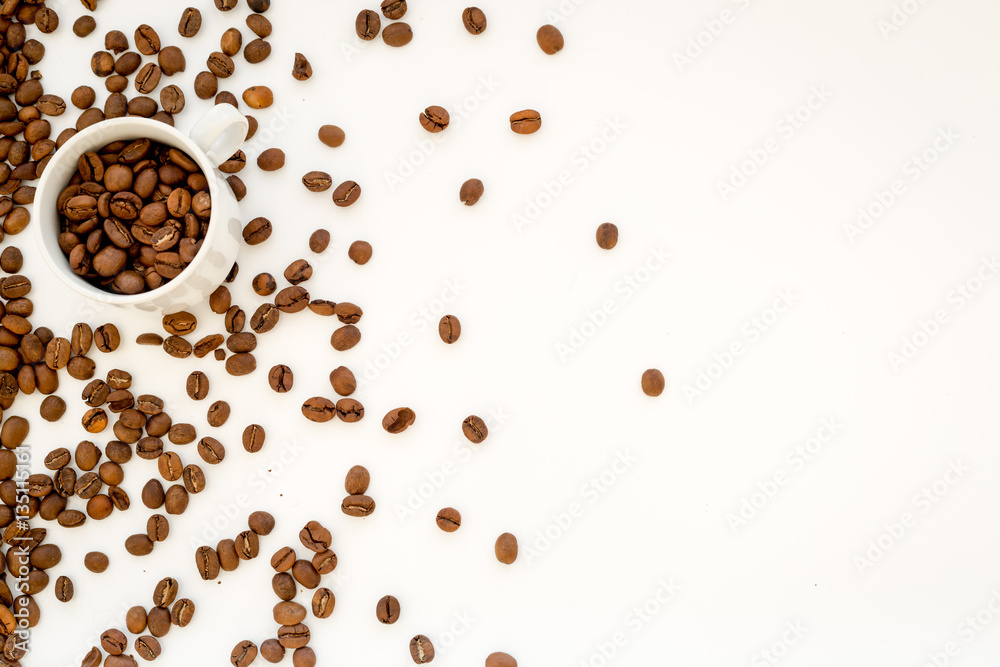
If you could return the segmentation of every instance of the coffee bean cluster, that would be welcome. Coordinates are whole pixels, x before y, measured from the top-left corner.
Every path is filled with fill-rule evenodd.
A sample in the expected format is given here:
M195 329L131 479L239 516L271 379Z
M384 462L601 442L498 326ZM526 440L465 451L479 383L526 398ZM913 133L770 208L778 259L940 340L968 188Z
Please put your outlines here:
M178 149L143 138L130 141L117 141L80 156L78 168L58 197L56 205L60 223L59 246L68 259L72 271L92 284L114 293L131 295L157 289L179 275L195 258L207 233L212 205L207 179L195 161Z
M267 512L257 511L250 515L248 522L249 529L241 532L233 539L221 539L215 547L205 545L197 548L195 552L195 563L198 574L202 580L214 580L223 572L236 571L241 561L249 561L258 557L260 549L260 538L271 533L275 525L275 519Z

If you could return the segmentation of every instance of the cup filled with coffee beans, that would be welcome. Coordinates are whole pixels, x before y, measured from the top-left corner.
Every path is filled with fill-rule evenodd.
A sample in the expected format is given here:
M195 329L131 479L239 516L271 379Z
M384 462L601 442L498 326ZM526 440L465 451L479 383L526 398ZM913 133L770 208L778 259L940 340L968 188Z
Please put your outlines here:
M147 311L167 311L190 308L208 298L230 271L240 247L241 225L237 200L217 167L237 151L247 134L248 120L230 105L217 105L200 119L188 135L158 121L135 116L101 121L77 133L56 152L42 175L35 195L33 215L36 239L48 266L73 291L95 301Z

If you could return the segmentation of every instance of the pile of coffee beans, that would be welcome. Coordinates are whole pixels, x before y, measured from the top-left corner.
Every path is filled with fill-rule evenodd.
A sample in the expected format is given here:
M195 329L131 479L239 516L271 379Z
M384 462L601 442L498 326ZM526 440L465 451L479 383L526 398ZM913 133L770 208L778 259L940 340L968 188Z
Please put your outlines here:
M59 246L68 259L72 271L92 284L117 294L135 294L156 289L178 276L195 258L207 232L213 206L207 180L197 163L182 150L143 138L130 141L117 141L81 155L78 169L58 197L56 206L60 224Z

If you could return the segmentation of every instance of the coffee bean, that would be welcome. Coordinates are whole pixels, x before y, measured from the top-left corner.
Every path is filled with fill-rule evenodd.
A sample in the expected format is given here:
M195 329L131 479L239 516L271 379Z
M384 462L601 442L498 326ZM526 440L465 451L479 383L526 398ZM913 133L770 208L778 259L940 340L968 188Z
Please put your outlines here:
M536 35L537 42L542 51L548 55L552 55L562 50L564 46L564 39L562 33L555 26L546 24L539 28Z
M224 53L217 51L210 54L206 62L208 70L218 78L227 78L233 74L235 69L235 65L232 59Z
M265 432L264 428L256 424L252 424L246 427L242 435L242 442L245 450L251 453L256 453L262 448L265 438Z
M351 260L360 265L364 265L371 259L372 253L372 246L368 243L364 241L356 241L351 244L348 251L348 255Z
M162 325L165 331L170 334L179 336L183 336L193 332L197 326L197 320L194 315L186 311L181 311L174 313L164 315L162 319Z
M443 316L439 323L438 330L440 338L447 344L453 344L458 340L461 334L461 324L457 317L450 315Z
M279 364L272 367L269 372L268 377L268 382L271 389L277 393L284 393L288 391L292 388L293 380L293 374L290 368L284 364Z
M308 561L299 559L295 562L290 571L295 580L302 586L311 590L317 588L320 582L320 576L312 564Z
M254 662L257 656L258 650L255 644L249 640L243 640L234 647L231 653L230 660L233 665L237 667L247 667Z
M125 548L132 556L144 556L150 554L153 550L154 544L146 534L136 534L127 538L125 542Z
M241 179L237 175L232 175L227 178L227 181L237 201L241 201L247 195L247 188ZM248 116L248 120L253 118Z
M373 40L378 34L381 28L381 20L377 12L369 9L364 9L357 16L355 24L356 32L359 38L366 41Z
M339 328L334 331L331 337L331 345L335 350L344 351L351 349L360 341L361 337L360 329L353 325L347 325Z
M266 218L260 216L249 221L244 227L242 233L244 241L249 245L257 245L264 242L270 237L272 230L271 222Z
M109 655L116 656L121 655L128 646L127 637L120 630L114 629L110 629L103 632L100 638L101 646Z
M269 43L262 39L258 38L251 41L245 46L243 54L245 59L248 63L255 64L262 62L271 54L271 47Z
M193 7L187 7L182 13L178 27L178 31L181 36L189 38L198 34L202 24L202 16L199 10Z
M281 625L294 625L304 621L307 615L307 609L300 604L290 601L283 601L278 603L273 607L272 614L275 622Z
M518 546L516 537L510 533L503 533L497 539L495 545L495 554L498 561L505 564L511 564L516 560L518 553Z
M62 418L66 410L66 405L65 401L57 396L49 396L42 400L40 407L40 416L45 420L49 422L55 422Z
M296 554L292 548L287 546L281 548L271 557L270 564L277 572L286 572L290 570L296 561Z
M262 658L271 663L279 663L284 659L285 649L276 638L269 638L262 643L259 651Z
M411 27L406 22L399 22L388 25L382 33L383 39L386 44L393 47L400 47L406 45L411 41L413 36Z
M375 501L370 497L366 495L351 495L343 499L341 508L343 513L349 516L358 517L366 517L373 513L375 509Z
M98 350L105 353L115 351L120 344L120 335L117 328L114 324L108 323L97 327L94 332L94 343Z
M308 80L312 76L313 72L311 65L306 57L300 53L295 53L292 72L293 78L300 81Z
M264 303L256 310L250 320L251 328L258 334L265 333L273 329L276 325L279 319L280 311L276 305Z
M436 518L436 522L439 528L445 532L453 532L457 531L461 524L461 516L459 512L453 508L447 507L439 511Z
M136 30L134 36L137 50L144 55L148 56L158 54L161 44L159 36L153 28L145 24L141 24Z
M370 482L370 474L366 468L359 465L355 465L349 471L345 479L345 489L349 495L361 495L366 493Z
M153 598L152 597L154 606L162 607L166 607L173 603L176 597L178 590L178 584L176 580L170 577L166 577L158 582L154 589Z
M245 103L253 109L263 109L269 107L273 104L273 94L270 88L263 86L253 86L243 91L242 97Z
M231 10L235 8L238 4L238 0L214 0L216 8L220 11L226 12Z
M207 436L199 440L197 447L199 454L204 461L212 466L222 462L225 457L225 451L224 447L219 441L214 438Z
M643 391L647 396L654 397L659 396L663 391L665 387L665 380L663 374L657 369L648 369L642 374L641 381L641 386Z
M84 559L84 564L86 569L94 573L103 573L107 568L109 564L109 560L107 556L100 552L88 552Z
M196 96L200 99L205 100L214 97L218 90L218 79L212 72L206 71L202 71L197 74L194 81L194 89Z
M478 202L484 193L484 186L481 180L477 179L469 179L463 183L460 189L460 201L467 206L473 206Z
M333 572L336 568L338 561L336 554L331 550L327 549L314 555L312 559L312 564L319 574L324 575Z
M155 607L149 610L147 618L147 630L152 637L156 638L163 637L169 632L171 625L171 615L169 610L159 607Z
M309 304L309 293L303 287L295 286L282 289L275 297L274 305L280 312L295 313L303 311ZM294 273L290 276L294 278Z
M226 55L230 57L234 56L239 53L242 47L242 35L238 29L234 28L230 28L223 33L220 42L220 47L222 52Z
M332 179L328 173L320 171L312 171L305 174L302 178L302 182L306 189L312 192L322 192L328 190L332 185Z
M283 275L286 280L293 285L297 285L307 280L312 276L313 270L310 264L305 259L297 259L290 264L285 270Z
M196 566L200 577L204 580L213 580L218 577L220 570L220 564L217 552L211 546L201 546L196 551L195 556Z
M189 495L184 486L174 484L167 489L165 495L165 503L164 508L166 513L170 515L178 515L183 514L187 507L189 500Z
M271 35L272 29L271 22L265 17L258 14L252 14L247 17L246 21L247 27L259 37L265 38Z
M225 327L227 332L231 334L235 334L242 331L246 322L246 317L245 313L239 306L233 305L225 312Z
M308 646L303 646L294 650L293 653L292 667L315 667L317 663L317 659L314 650Z
M23 256L20 250L14 246L8 246L0 254L0 269L7 273L14 274L21 270L23 263Z
M320 299L316 299L309 302L308 306L309 310L318 315L326 317L333 316L336 303L326 300Z
M150 93L155 90L159 83L162 74L162 70L158 65L151 63L146 63L138 73L135 80L134 87L139 93L146 94Z
M257 534L251 530L240 532L235 541L237 554L241 560L250 560L256 558L259 554L259 539Z
M536 111L528 109L516 112L510 116L510 124L512 131L518 134L526 135L535 133L541 128L541 119L540 114Z
M282 168L285 162L285 156L283 150L276 148L270 148L263 151L257 158L257 164L260 169L267 172L276 171Z
M302 413L308 420L319 423L331 421L336 414L335 404L328 399L321 397L313 397L304 402L301 409Z
M483 11L477 7L469 7L464 10L462 15L463 23L466 29L470 34L475 35L481 34L487 28L487 20Z
M353 423L361 420L364 415L364 407L360 402L352 398L343 398L337 401L336 406L337 417L342 421L349 423Z
M248 524L251 530L256 534L262 536L266 536L273 530L275 523L274 517L269 513L262 511L256 511L249 516L248 520Z
M193 619L195 611L195 604L189 599L183 598L174 603L170 613L170 618L172 624L182 628L187 626Z
M310 521L301 530L299 534L299 539L305 547L315 552L322 552L330 547L332 540L332 536L329 530L317 521Z
M163 74L167 76L172 76L186 70L186 60L182 51L177 46L169 46L164 48L158 53L157 60L159 66Z
M145 608L137 605L129 608L126 614L126 619L125 623L128 631L133 634L140 634L146 631L147 627L147 612Z
M106 412L100 408L92 408L85 413L81 421L84 429L91 433L100 433L107 427L108 421Z
M488 437L488 431L486 423L478 416L473 415L466 418L462 424L462 429L463 433L468 440L476 444L483 442Z
M73 31L76 36L81 37L85 37L91 34L96 28L96 21L92 16L86 15L76 19L73 25Z
M255 334L248 332L238 332L228 337L226 344L229 351L234 353L251 352L256 349L257 341Z
M308 627L302 624L298 624L293 626L282 626L277 633L278 639L283 647L295 649L303 647L308 644L310 637L310 632Z
M225 366L227 373L236 377L248 375L256 369L256 358L250 353L237 353L226 359ZM262 330L254 327L254 330L261 334ZM253 328L253 320L251 320L251 325Z
M146 661L151 661L160 656L162 650L159 641L154 637L149 635L145 635L137 638L134 643L134 647L137 654Z
M324 252L330 243L330 233L325 229L317 229L310 235L309 242L309 246L311 251L318 254ZM321 172L309 172L312 173L323 173ZM303 182L305 182L305 178L304 176Z
M379 621L384 624L393 624L399 619L400 611L399 601L393 595L386 595L379 600L376 607L376 616Z
M223 539L218 544L216 549L219 559L221 571L228 572L235 571L239 567L240 559L236 549L236 542L231 539Z
M434 647L429 639L423 635L417 635L410 640L410 651L411 657L416 664L424 664L432 661L435 655Z
M391 410L386 414L382 421L382 425L385 430L392 434L401 433L414 423L415 419L415 412L409 408L403 407Z
M147 519L146 530L147 537L154 542L161 542L166 540L169 535L169 522L167 518L160 514L153 514Z
M355 203L359 198L361 194L361 188L355 181L345 181L336 188L333 193L333 203L339 207L346 207Z
M207 415L208 424L213 427L220 427L224 425L230 416L231 410L230 405L225 401L220 400L213 403L209 408Z
M485 663L485 667L517 667L517 662L513 657L506 653L502 652L494 652L487 657Z
M335 606L335 596L332 590L328 588L320 588L313 594L312 605L312 612L315 617L321 619L329 618L332 614Z
M450 119L449 113L443 108L439 106L429 106L419 115L419 120L422 127L429 132L436 133L443 131L448 126Z
M612 223L603 223L597 228L596 237L598 246L603 249L608 250L614 248L618 240L618 227Z

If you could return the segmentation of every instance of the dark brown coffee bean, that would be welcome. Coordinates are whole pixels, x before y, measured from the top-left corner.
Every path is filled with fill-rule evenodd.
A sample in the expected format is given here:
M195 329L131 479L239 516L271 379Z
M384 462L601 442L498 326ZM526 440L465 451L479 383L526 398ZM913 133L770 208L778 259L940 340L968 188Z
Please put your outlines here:
M91 34L96 28L96 21L92 16L86 15L76 19L73 25L73 31L76 36L81 37L85 37Z
M321 316L328 317L334 315L334 310L337 304L328 300L316 299L309 302L308 306L309 310Z
M334 312L342 324L355 324L360 320L363 315L362 309L355 304L348 302L341 302L336 304Z
M144 556L153 552L154 544L146 534L136 534L127 538L125 542L125 548L132 556Z
M332 179L328 173L320 171L312 171L305 174L302 178L302 182L306 189L312 192L322 192L328 190L332 185Z
M66 405L65 401L57 396L49 396L42 400L40 407L40 416L45 420L49 422L55 422L62 418L66 410Z
M97 327L94 332L94 343L98 350L102 352L112 352L116 350L120 344L120 334L117 328L114 324L108 323Z
M316 553L329 549L332 542L332 536L329 530L317 521L310 521L301 530L299 534L299 538L302 544L308 549Z
M411 41L413 36L411 27L406 22L399 22L388 25L382 32L383 39L386 44L393 47L400 47L406 45Z
M384 624L393 624L399 619L400 611L399 601L393 595L386 595L379 600L376 607L376 616L379 621Z
M382 426L388 433L395 434L401 433L414 423L415 419L415 412L409 408L401 407L389 411L382 420Z
M183 486L175 484L167 489L165 496L165 510L167 514L174 515L180 515L186 510L189 500L189 494Z
M381 20L377 12L369 9L364 9L357 16L355 24L356 32L359 38L363 40L368 41L375 39L378 35L381 28Z
M296 554L292 548L286 546L275 552L270 561L271 566L275 571L280 573L290 571L296 560Z
M226 55L232 57L239 53L242 47L242 35L238 29L234 28L230 28L223 33L220 42L220 47L222 52Z
M267 661L275 664L280 662L284 659L285 653L285 649L276 638L270 638L261 643L259 654Z
M292 72L292 76L297 80L302 81L308 80L313 75L313 69L307 58L302 53L295 53Z
M159 36L151 26L142 23L135 31L134 38L137 50L144 55L148 56L158 54L161 44Z
M232 59L224 53L217 51L210 54L207 60L207 69L218 78L227 78L232 75L235 69L235 65Z
M94 573L103 573L107 568L109 564L109 560L107 556L100 552L88 552L84 559L84 564L86 569Z
M257 534L251 530L240 532L235 541L237 556L242 560L250 560L256 558L259 554L259 539Z
M280 170L284 165L285 161L285 154L280 148L270 148L263 151L257 158L257 164L260 169L267 172Z
M163 607L167 607L173 603L176 597L179 587L177 581L170 577L166 577L158 582L154 589L153 598L152 598L154 606Z
M205 475L200 467L193 464L189 464L183 468L182 475L182 480L186 491L190 494L197 494L201 492L205 489L206 481Z
M293 577L299 584L308 589L314 589L318 587L320 582L320 576L313 566L310 561L302 560L297 560L293 565L290 571Z
M281 626L277 632L278 640L284 648L298 649L307 645L310 638L310 632L308 627L302 624L298 624L293 626Z
M281 625L294 625L301 622L306 619L307 613L306 608L296 602L288 601L283 601L278 603L273 607L272 614L275 622Z
M147 63L136 75L134 86L138 92L145 95L154 91L159 84L162 72L161 68L157 65L152 63Z
M145 635L137 638L134 643L134 647L137 654L146 661L151 661L160 656L162 650L159 641L154 637L149 635Z
M91 433L98 433L103 431L107 427L108 421L107 414L102 408L92 408L85 413L81 421L84 429Z
M200 30L202 23L202 16L200 11L196 8L192 7L187 7L182 13L178 28L179 34L183 37L194 37Z
M328 574L334 571L338 563L338 559L335 553L331 550L327 549L314 555L312 559L312 564L319 574L323 575Z
M164 315L162 319L162 325L165 331L170 334L179 336L183 336L193 332L197 326L197 318L189 312L185 311L180 311L173 313Z
M477 179L469 179L463 183L460 189L460 201L467 206L473 206L478 202L484 193L484 186L481 180Z
M191 424L183 423L177 423L170 427L168 436L171 442L178 445L189 444L195 440L196 436L196 430Z
M195 556L196 566L200 577L204 580L213 580L218 577L220 570L220 564L217 552L211 546L201 546L196 551Z
M319 130L318 135L321 142L330 147L338 147L342 145L345 139L345 132L339 127L335 125L322 125ZM370 12L375 16L376 22L378 19L377 14Z
M171 114L176 114L181 112L185 106L185 98L182 90L177 85L170 85L163 88L160 93L160 103L166 113Z
M225 459L225 450L222 444L214 438L206 436L199 441L197 448L200 456L207 464L214 465L220 463Z
M255 333L260 334L265 333L273 329L277 324L280 314L280 310L273 304L267 304L260 305L251 318L250 323L251 327Z
M337 417L342 421L349 423L353 423L361 420L364 415L364 407L360 402L352 398L343 398L337 401L336 406Z
M411 657L416 664L424 664L432 661L435 655L435 651L430 639L423 635L417 635L410 640L410 651Z
M114 629L110 629L101 634L101 647L110 655L115 656L119 656L127 649L128 645L127 637L120 630Z
M169 535L169 522L167 518L160 514L153 514L147 519L146 530L147 537L154 542L161 542L166 540Z
M597 243L600 248L607 250L614 248L617 244L618 240L618 227L612 223L603 223L597 228L596 237Z
M225 366L227 373L236 377L248 375L256 369L256 358L250 353L237 353L226 359Z
M230 416L231 410L230 405L225 401L220 400L213 403L209 408L207 415L208 424L213 427L220 427L224 425Z
M329 618L332 614L334 609L336 600L333 591L328 588L320 588L315 591L312 600L312 612L315 617L321 619Z
M159 607L155 607L149 610L147 618L147 629L150 635L156 638L163 637L169 632L171 625L171 614L169 610Z
M129 608L126 614L126 629L133 634L140 634L146 631L148 616L145 608L137 605Z
M244 227L242 233L244 241L249 245L257 245L264 242L270 237L272 230L271 222L267 218L261 217L250 220Z
M227 181L237 201L241 201L247 195L247 188L241 179L237 175L232 175L227 178Z
M283 275L286 280L293 285L297 285L307 280L312 276L313 272L312 266L305 259L297 259L290 264L285 270Z
M648 369L642 374L641 381L641 386L643 391L647 396L654 397L659 396L663 391L665 387L665 380L663 374L657 369Z
M458 340L461 334L461 324L457 317L450 315L446 315L440 320L438 330L440 338L447 344L453 344Z
M245 450L251 453L257 453L262 447L266 436L265 431L260 425L252 424L245 428L242 437L242 442Z
M193 619L195 611L195 604L189 599L183 598L174 603L170 613L170 618L172 624L182 628L187 626Z
M280 312L295 313L303 311L310 303L308 291L304 287L292 286L283 289L275 296L274 305ZM295 273L290 276L295 278Z
M171 356L180 359L186 358L191 355L193 351L193 347L190 342L178 336L169 336L164 340L163 347L164 351Z
M495 555L499 562L506 564L511 564L516 560L518 553L518 546L516 537L510 533L504 533L497 538L495 545Z
M271 47L269 43L262 39L257 38L251 41L245 46L243 52L244 58L248 63L255 64L262 62L271 54Z
M356 517L366 517L373 513L375 509L375 501L370 497L366 495L352 495L345 498L342 502L342 510L345 515Z
M214 97L218 90L218 79L212 72L206 71L202 71L196 75L194 83L194 90L197 97L204 100Z
M447 507L439 511L436 518L436 522L439 528L445 532L453 532L457 531L461 524L461 516L459 512L453 508Z
M273 530L275 523L274 517L269 513L262 511L256 511L249 516L248 520L248 524L251 530L256 534L262 536L266 536Z
M218 10L224 12L229 11L235 8L238 4L238 0L215 0L215 5Z
M255 644L249 640L243 640L236 645L231 652L230 661L236 667L247 667L255 661L257 656L258 650Z
M186 60L182 51L177 46L169 46L162 49L158 54L157 61L162 73L168 76L172 76L186 70Z
M264 16L257 14L252 14L247 17L246 21L247 27L259 37L261 38L265 38L271 35L272 29L271 22Z
M510 116L510 124L512 131L518 134L526 135L535 133L541 128L541 119L540 114L536 111L528 109L522 111L516 112Z
M473 35L478 35L485 31L487 24L487 20L483 11L477 7L469 7L464 10L462 15L463 23L467 31Z
M293 373L289 367L283 364L279 364L272 367L269 372L268 377L268 382L271 389L277 393L284 393L288 391L292 388L294 378Z
M476 444L483 442L488 437L488 429L486 423L478 416L473 415L466 418L462 424L462 429L463 433L468 440Z
M220 563L220 569L225 572L229 572L234 571L238 568L240 560L236 550L236 544L234 540L230 539L222 539L216 548Z
M225 327L227 332L231 334L236 334L242 331L246 323L246 314L239 306L233 305L225 312Z
M335 350L344 351L351 349L360 341L361 337L360 329L353 325L345 325L335 330L331 337L331 345Z
M302 415L311 422L323 423L332 420L337 414L337 407L335 403L329 399L321 396L315 396L306 399L302 406Z
M443 107L437 106L429 106L419 115L419 120L422 127L429 132L436 133L443 131L448 125L450 121L449 113Z
M372 253L372 246L368 243L364 241L356 241L351 244L348 251L348 255L351 260L360 265L364 265L371 259Z
M361 495L366 493L370 482L370 475L367 469L359 464L351 468L345 478L345 489L349 495Z
M539 28L536 35L537 42L542 51L548 55L552 55L562 50L564 46L564 39L562 33L555 26L547 24Z

